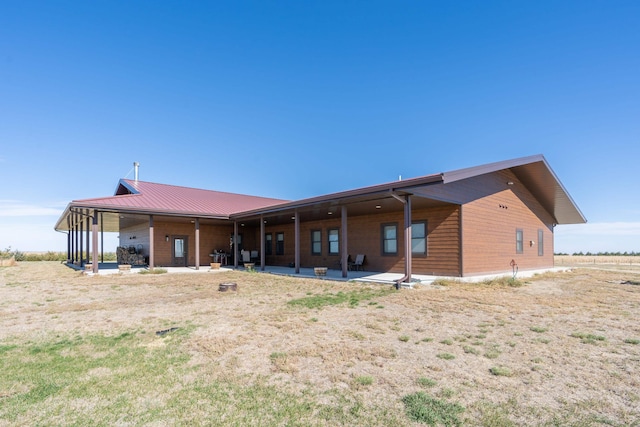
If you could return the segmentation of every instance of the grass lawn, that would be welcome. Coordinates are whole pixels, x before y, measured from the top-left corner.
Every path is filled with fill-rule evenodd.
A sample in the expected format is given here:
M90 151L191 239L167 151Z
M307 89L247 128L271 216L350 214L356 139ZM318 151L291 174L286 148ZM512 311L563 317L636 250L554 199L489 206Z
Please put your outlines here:
M395 292L390 286L293 278L250 272L210 272L198 274L135 274L89 277L54 262L24 262L0 269L0 425L96 425L329 426L526 426L640 426L640 265L611 268L593 265L568 272L540 275L515 285L506 281L476 284L445 282ZM219 283L237 282L239 291L218 292Z

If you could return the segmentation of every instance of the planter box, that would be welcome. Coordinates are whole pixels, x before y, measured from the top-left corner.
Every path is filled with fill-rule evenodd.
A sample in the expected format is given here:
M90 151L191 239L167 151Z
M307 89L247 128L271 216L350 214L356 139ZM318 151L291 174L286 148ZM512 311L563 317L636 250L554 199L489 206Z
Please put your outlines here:
M221 263L217 262L211 262L210 265L211 269L220 269L221 265Z
M255 263L244 263L244 266L246 270L250 271L254 271L255 269Z
M327 267L314 267L314 272L316 276L326 276L327 271Z

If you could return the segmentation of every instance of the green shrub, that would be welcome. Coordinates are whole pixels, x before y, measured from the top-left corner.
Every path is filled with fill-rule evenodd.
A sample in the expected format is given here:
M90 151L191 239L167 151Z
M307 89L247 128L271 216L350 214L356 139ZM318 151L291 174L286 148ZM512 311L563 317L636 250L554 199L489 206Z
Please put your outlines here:
M435 356L437 357L444 360L450 360L455 359L455 356L449 353L440 353Z
M168 270L163 268L153 268L149 269L144 269L139 271L139 274L163 274L168 272Z
M599 341L604 341L607 339L603 336L595 335L594 334L590 334L579 332L575 332L570 335L570 336L576 338L580 338L582 343L591 344L595 344Z
M373 384L373 377L369 376L359 376L355 378L355 382L359 385L366 386Z
M496 366L489 369L490 373L496 376L505 376L509 377L513 375L512 371L509 368L500 366Z
M435 386L437 383L435 380L424 377L421 377L416 380L416 383L421 386L426 388Z
M436 399L423 392L417 392L403 397L402 401L405 405L406 412L409 417L416 422L425 423L432 426L440 425L449 426L461 426L462 423L457 416L464 411L464 407L456 403L451 403L441 400Z

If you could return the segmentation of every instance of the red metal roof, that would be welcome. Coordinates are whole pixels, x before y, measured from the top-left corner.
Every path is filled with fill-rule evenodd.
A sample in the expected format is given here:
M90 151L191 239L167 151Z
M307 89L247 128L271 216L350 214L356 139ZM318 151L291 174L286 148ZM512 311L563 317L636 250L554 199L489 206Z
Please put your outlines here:
M114 196L79 200L72 201L70 205L76 207L85 207L146 212L155 212L165 214L195 215L205 217L219 217L226 218L233 213L262 208L287 202L284 200L200 189L147 182L121 179Z

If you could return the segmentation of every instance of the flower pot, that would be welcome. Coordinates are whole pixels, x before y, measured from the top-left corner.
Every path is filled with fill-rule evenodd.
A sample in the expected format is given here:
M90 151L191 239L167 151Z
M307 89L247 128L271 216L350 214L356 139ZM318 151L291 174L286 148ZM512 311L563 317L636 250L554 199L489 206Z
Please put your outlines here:
M326 276L327 271L327 267L314 267L314 272L316 276Z

